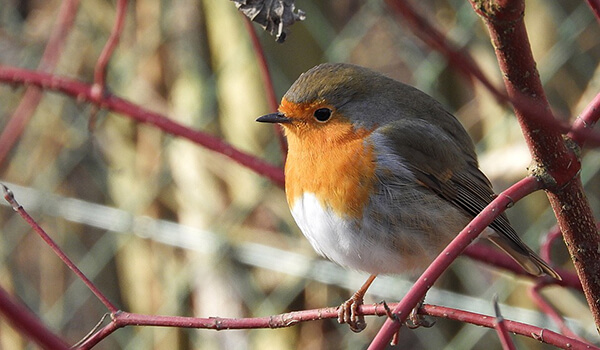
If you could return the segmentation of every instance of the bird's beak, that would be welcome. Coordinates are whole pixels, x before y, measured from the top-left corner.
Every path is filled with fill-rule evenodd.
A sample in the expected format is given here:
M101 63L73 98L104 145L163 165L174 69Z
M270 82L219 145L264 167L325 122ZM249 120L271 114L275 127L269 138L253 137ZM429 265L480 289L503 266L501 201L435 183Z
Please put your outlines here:
M283 113L277 112L278 113L273 113L265 115L262 116L256 119L257 122L276 123L281 123L283 124L292 122L292 120L284 115Z

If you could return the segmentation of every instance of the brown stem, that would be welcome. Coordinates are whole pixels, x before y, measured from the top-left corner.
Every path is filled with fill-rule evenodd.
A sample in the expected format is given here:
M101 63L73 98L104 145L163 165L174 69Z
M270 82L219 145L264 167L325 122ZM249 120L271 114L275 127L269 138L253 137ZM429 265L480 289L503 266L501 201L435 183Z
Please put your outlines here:
M600 332L600 248L600 239L589 204L585 196L579 176L580 163L574 152L566 146L562 136L557 130L545 128L541 119L531 117L532 111L546 114L548 119L553 117L543 89L529 43L523 18L525 7L523 0L471 0L473 8L483 19L488 28L498 61L503 74L505 86L512 101L523 101L514 104L514 109L533 158L531 172L543 181L546 191L582 285L587 300L596 323L597 328Z

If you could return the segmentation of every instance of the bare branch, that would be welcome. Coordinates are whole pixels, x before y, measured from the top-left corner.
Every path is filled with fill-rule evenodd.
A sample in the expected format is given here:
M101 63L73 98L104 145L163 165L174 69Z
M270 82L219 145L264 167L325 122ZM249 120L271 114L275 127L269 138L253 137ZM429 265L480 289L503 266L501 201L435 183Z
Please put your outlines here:
M44 324L24 306L18 302L14 301L12 297L0 286L0 312L6 320L22 333L26 337L34 342L43 349L54 350L67 350L71 348L56 335L46 328Z
M221 139L204 132L193 130L162 115L145 109L138 105L110 94L105 93L100 100L95 100L91 85L75 80L41 72L5 66L0 65L0 81L10 83L31 84L47 89L61 92L77 98L78 100L90 102L100 107L122 114L139 122L153 125L164 131L173 135L185 138L206 148L224 155L242 165L270 179L278 185L283 187L284 177L282 169L272 165L254 156L241 151Z
M494 327L499 337L501 343L504 350L515 350L516 348L509 334L507 329L505 320L501 313L500 308L498 304L498 299L497 295L494 295L493 302L494 309L495 313Z
M92 90L92 99L99 101L105 89L106 81L106 73L108 64L112 55L118 44L124 25L128 0L118 0L114 26L108 39L97 61L94 72L94 84Z
M104 305L111 312L115 312L119 309L113 304L108 299L85 275L61 249L58 245L39 225L16 200L11 190L1 183L5 200L10 203L13 208L46 243L65 264L70 269L74 272L77 276Z

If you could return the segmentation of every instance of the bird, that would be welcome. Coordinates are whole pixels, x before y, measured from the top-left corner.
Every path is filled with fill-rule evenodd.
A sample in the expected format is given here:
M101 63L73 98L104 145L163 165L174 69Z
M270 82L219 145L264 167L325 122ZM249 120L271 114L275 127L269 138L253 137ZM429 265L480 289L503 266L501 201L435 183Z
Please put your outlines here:
M367 326L356 310L368 288L378 274L415 274L423 271L443 249L495 196L491 183L479 168L473 142L461 123L436 100L418 89L361 66L344 63L322 63L301 74L284 95L277 112L258 117L257 122L280 124L287 139L288 151L285 163L285 193L293 218L316 252L339 265L372 274L363 286L339 309L338 320L357 332ZM534 276L549 275L557 280L561 276L522 241L505 215L501 214L483 231L485 236L514 259L525 271Z

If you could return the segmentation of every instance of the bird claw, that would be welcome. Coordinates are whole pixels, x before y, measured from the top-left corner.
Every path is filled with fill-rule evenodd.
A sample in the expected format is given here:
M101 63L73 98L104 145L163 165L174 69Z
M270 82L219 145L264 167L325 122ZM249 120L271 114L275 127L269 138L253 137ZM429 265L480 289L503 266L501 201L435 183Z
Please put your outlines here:
M418 313L419 309L423 306L424 300L423 300L418 304L416 305L411 312L408 318L404 323L409 329L415 329L421 327L429 328L435 325L435 320L430 319ZM393 313L385 301L382 301L387 317L399 323L399 319L397 315Z
M408 329L415 329L421 327L429 328L435 325L435 320L426 317L422 315L418 314L418 309L423 305L421 303L415 307L411 312L408 319L404 322Z
M410 314L408 319L406 320L405 325L410 329L415 329L421 327L430 328L435 324L435 320L426 317L418 313L419 309L424 305L424 298L413 309Z
M342 324L344 323L348 324L351 330L356 333L360 332L366 328L366 323L363 315L359 313L358 308L361 305L363 305L363 297L359 296L355 294L349 299L340 305L338 309L338 322Z

